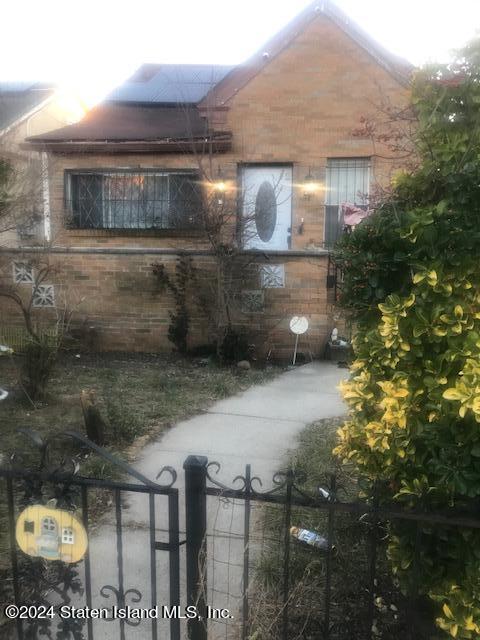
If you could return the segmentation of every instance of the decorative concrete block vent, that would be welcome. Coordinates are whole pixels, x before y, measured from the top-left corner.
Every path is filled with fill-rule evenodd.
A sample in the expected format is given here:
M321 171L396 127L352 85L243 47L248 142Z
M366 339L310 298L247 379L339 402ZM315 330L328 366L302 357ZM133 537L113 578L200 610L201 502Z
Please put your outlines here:
M54 285L44 284L46 285L39 285L34 289L33 296L33 307L38 308L51 308L55 306L55 292Z
M285 264L277 264L275 265L260 265L260 282L262 288L281 288L285 287Z
M33 266L30 264L22 262L12 262L13 272L13 279L16 284L34 284L34 279Z
M241 297L241 308L244 313L260 313L264 311L264 292L261 290L247 290L242 292Z

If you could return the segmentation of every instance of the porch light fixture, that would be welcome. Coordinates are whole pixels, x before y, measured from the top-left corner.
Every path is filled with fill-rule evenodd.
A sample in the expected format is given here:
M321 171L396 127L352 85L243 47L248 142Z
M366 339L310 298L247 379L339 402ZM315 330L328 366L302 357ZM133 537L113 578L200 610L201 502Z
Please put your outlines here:
M226 183L223 181L219 181L215 183L215 190L216 192L221 194L225 193L227 186L226 188Z
M318 190L318 185L315 180L311 173L310 167L308 174L305 178L303 185L303 196L305 200L310 200L311 196Z
M223 180L223 175L220 167L219 166L218 171L217 179L214 181L213 186L214 192L217 199L219 205L222 205L224 200L224 196L227 190L227 185L224 179Z

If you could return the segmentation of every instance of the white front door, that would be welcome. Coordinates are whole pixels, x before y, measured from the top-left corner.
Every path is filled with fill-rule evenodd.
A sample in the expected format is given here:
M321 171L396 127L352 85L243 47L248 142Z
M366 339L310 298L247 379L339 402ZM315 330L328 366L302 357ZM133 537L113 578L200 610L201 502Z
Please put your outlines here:
M244 247L267 250L284 250L290 247L292 204L292 168L287 166L250 166L242 168L242 210L243 218L242 231Z

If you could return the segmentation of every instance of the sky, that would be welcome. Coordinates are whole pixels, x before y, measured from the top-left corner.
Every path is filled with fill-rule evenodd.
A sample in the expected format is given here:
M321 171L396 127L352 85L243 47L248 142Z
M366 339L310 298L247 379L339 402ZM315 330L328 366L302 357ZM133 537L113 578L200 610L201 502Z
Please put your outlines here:
M0 14L3 28L0 40L0 80L42 80L56 82L67 88L76 90L90 104L97 101L145 62L164 63L204 63L233 64L242 62L309 3L305 0L123 0L42 0L17 0L2 5ZM390 50L417 65L434 60L447 61L451 50L459 47L480 32L480 0L345 0L336 0L336 4L378 41Z

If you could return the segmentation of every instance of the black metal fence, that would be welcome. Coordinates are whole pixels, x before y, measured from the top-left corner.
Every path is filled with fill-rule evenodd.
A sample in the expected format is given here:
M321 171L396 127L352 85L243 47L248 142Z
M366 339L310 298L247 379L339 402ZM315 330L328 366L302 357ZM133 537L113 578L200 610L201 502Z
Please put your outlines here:
M129 465L76 432L65 432L46 440L30 430L22 430L37 450L37 458L23 459L23 455L13 454L11 466L0 468L0 478L4 482L10 549L10 570L2 578L11 585L11 592L4 590L3 599L10 598L21 610L14 620L17 640L50 638L79 640L110 637L122 640L129 636L127 629L136 627L143 621L141 638L156 640L161 632L173 640L179 640L181 636L179 617L161 620L156 617L144 621L126 618L107 619L112 628L105 634L105 620L86 617L74 618L74 610L111 608L112 604L121 609L128 606L154 608L160 599L172 606L180 606L179 490L173 486L178 474L170 467L162 468L156 478L168 476L168 482L164 484L150 480ZM56 522L51 523L53 541L41 555L21 553L18 547L18 523L21 513L28 507L34 505L54 506L55 511L45 511L48 519L58 514L59 532ZM90 544L82 560L73 564L57 559L58 540L61 535L61 516L63 512L75 514L69 523L73 536L78 535L74 523L81 521L92 543L95 536L92 526L100 524L101 531L94 544ZM80 476L78 462L93 452L125 478L117 481ZM137 522L134 528L128 521L129 511L124 508L127 500L134 509ZM24 523L25 528L34 526L41 534L42 519L38 522ZM72 452L68 439L79 445L77 455L69 457ZM52 450L60 441L60 458L53 459ZM162 527L158 527L159 506L163 517ZM61 607L67 607L66 616L60 616ZM133 576L132 566L139 568Z
M205 599L212 602L220 592L239 613L239 625L224 621L224 629L211 637L247 640L294 640L298 639L345 640L375 640L382 637L390 639L429 640L445 637L434 625L435 613L433 605L421 590L422 554L433 538L449 528L480 529L480 512L449 510L444 511L418 510L380 502L381 487L375 487L367 500L341 500L342 490L335 475L329 475L313 495L307 494L293 472L288 470L273 477L273 489L263 491L260 479L252 475L250 464L246 466L244 475L237 476L229 487L218 481L219 464L198 458L196 493L186 497L207 511L193 525L202 524L195 534L197 540L206 539L205 550L213 555L196 564L198 575L189 584L200 583L203 589L195 595L205 606ZM399 526L407 527L411 546L407 585L401 589L392 575L386 552L389 537ZM291 534L292 525L316 530L325 539L322 549L299 543ZM204 496L231 506L221 527L207 521L212 512ZM238 544L228 557L216 558L215 546L209 539L241 540L241 559ZM204 640L211 638L205 626L194 620L191 625L191 639ZM228 566L233 577L210 578L209 571L215 574L215 562ZM233 515L236 506L241 514L235 524Z
M189 456L184 463L184 488L174 469L164 466L154 482L80 435L69 431L46 441L24 429L40 454L35 467L15 455L11 465L0 468L0 480L3 484L10 546L10 568L3 568L4 583L12 586L3 593L3 599L26 607L27 615L14 621L17 640L53 637L64 640L189 638L193 640L279 640L313 639L332 640L420 639L437 637L432 627L433 613L419 610L418 572L426 535L435 527L480 528L480 518L473 514L421 512L380 504L376 492L366 501L341 500L342 493L333 474L310 496L291 470L274 475L272 488L265 490L260 479L252 474L250 465L228 486L219 481L220 465L202 456ZM75 512L90 535L90 547L82 560L74 564L27 555L19 550L16 535L20 513L29 505L48 505L54 499L55 508ZM387 532L399 522L410 527L412 539L411 579L406 593L402 593L392 579L385 555ZM145 618L88 619L30 616L28 607L52 608L57 615L62 606L93 609L113 606L123 609L129 606L152 611L161 606L163 614ZM93 452L124 475L121 480L103 480L80 475L77 463ZM70 439L81 447L78 455L54 462L49 450L57 438ZM324 538L321 548L302 544L291 535L292 526L315 530ZM190 605L197 611L193 618L184 615ZM169 476L166 484L159 483L160 476ZM180 497L184 490L185 512Z

